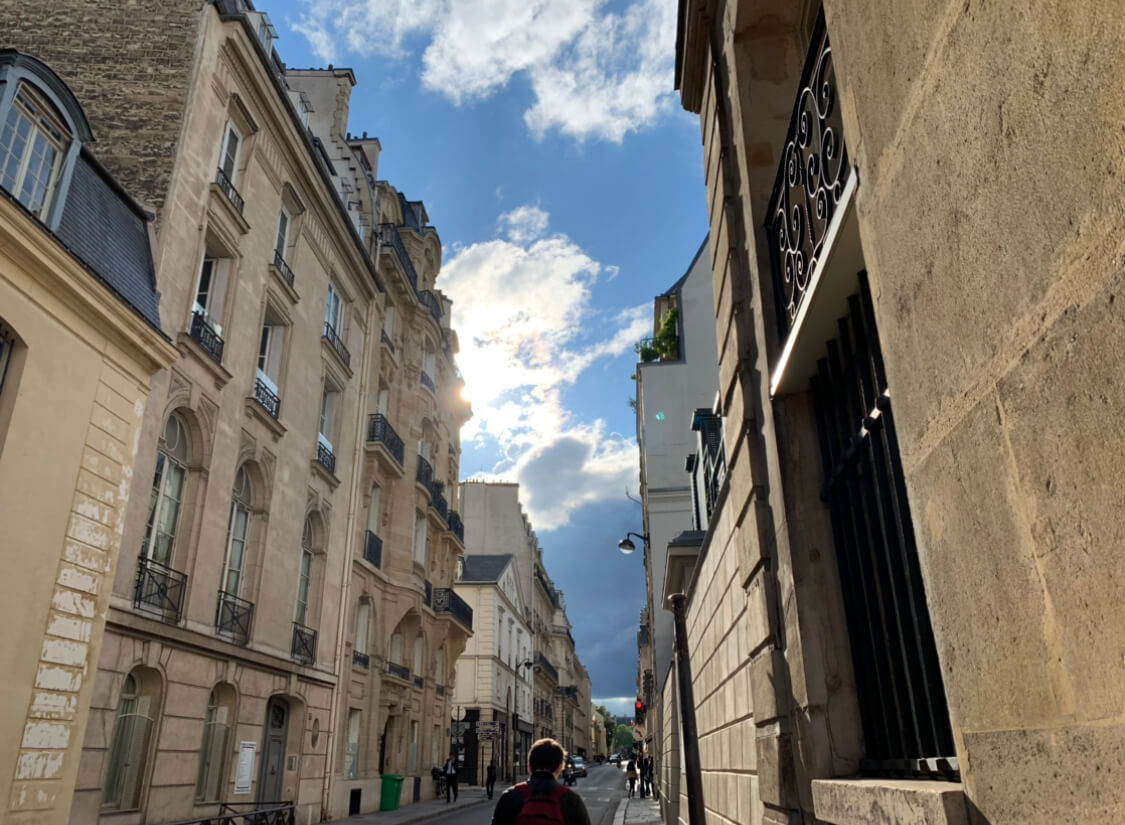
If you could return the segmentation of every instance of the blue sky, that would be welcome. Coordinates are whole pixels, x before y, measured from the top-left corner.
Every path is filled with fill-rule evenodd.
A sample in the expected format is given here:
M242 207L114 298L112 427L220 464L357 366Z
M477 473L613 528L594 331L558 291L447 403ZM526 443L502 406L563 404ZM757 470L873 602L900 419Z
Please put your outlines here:
M349 66L358 77L351 101L350 131L378 136L383 146L379 175L412 199L423 199L444 244L444 262L438 285L455 301L453 318L462 346L458 358L476 414L463 433L462 477L515 479L557 585L564 591L580 657L591 674L594 696L619 714L629 712L635 688L637 619L644 600L642 555L623 556L614 548L626 530L641 530L640 508L625 496L638 494L635 424L630 407L635 340L652 332L652 297L674 283L690 263L707 230L698 120L680 109L672 89L676 0L259 0L279 32L278 52L289 67Z

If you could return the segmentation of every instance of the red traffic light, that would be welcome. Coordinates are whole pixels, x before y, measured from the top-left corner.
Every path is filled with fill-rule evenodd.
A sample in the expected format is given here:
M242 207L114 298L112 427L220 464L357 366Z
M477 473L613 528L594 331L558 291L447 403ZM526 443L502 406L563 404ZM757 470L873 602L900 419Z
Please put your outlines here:
M635 703L635 711L639 712L643 712L645 710L645 706L643 702L638 699Z

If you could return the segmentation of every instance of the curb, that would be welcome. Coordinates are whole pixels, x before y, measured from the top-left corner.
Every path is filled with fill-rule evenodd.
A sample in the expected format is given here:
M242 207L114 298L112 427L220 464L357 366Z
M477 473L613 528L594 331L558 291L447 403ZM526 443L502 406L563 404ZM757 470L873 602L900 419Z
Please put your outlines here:
M413 818L396 820L394 825L417 825L446 816L454 812L479 807L492 801L486 797L466 804L446 808L436 811L421 813ZM333 820L325 825L340 825L347 822L347 818L340 820ZM365 817L376 817L380 812L374 811L360 816ZM376 825L380 820L376 818L371 821Z

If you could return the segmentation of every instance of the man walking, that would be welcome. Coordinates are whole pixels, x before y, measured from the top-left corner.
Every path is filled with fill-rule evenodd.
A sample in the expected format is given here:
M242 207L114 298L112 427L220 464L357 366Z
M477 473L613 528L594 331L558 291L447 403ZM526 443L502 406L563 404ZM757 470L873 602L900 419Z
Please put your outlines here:
M489 762L486 774L486 790L488 798L492 800L496 778L496 767L494 759Z
M561 745L553 739L541 739L534 743L528 755L529 779L510 788L502 794L494 811L491 825L528 825L545 820L550 820L568 825L590 825L589 815L581 798L576 792L557 782L565 764L565 753Z
M449 758L444 766L443 771L445 777L447 802L456 801L458 794L458 776L457 771L458 769L455 755L451 753Z

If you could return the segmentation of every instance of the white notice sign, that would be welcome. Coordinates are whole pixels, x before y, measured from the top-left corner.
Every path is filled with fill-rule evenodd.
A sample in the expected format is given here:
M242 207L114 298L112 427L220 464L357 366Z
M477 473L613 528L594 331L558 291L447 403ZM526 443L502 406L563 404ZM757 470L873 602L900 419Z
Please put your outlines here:
M251 741L240 742L234 791L235 796L249 794L251 790L254 760L256 749L256 743Z

